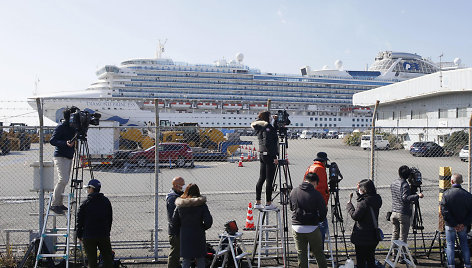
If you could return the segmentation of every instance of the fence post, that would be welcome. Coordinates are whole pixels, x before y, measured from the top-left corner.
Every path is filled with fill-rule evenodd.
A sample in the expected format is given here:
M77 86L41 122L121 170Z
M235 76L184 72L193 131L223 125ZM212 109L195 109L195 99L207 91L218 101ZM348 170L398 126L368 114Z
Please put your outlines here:
M39 131L39 181L40 179L39 186L40 186L39 193L39 212L38 210L39 218L39 222L38 220L39 226L39 232L41 231L44 223L44 170L43 166L44 162L44 158L43 153L44 155L43 146L43 128L44 126L43 117L42 102L40 98L36 98L36 103L38 112L40 128Z
M452 172L451 167L439 167L439 196L438 201L439 199L438 205L442 200L443 194L447 189L451 188L451 178ZM444 232L444 227L445 225L440 208L440 204L439 207L439 212L438 229L440 232Z
M472 133L472 114L469 121L468 140L468 149L469 147L468 154L468 191L471 192L471 176L472 170L471 165L471 151Z
M373 182L374 180L374 169L375 157L374 159L375 153L375 125L377 114L377 108L379 104L379 100L377 100L375 104L374 110L372 118L372 125L370 143L371 141L371 154L370 159L371 157L370 174L370 178Z
M159 128L160 130L159 121L158 98L154 99L155 109L155 161L154 165L155 169L155 210L154 215L155 213L155 218L154 237L155 235L154 244L154 257L155 261L158 261L158 228L159 230L158 224L158 220L159 210L158 206L159 202L159 192L158 188L159 184L158 178L159 180Z

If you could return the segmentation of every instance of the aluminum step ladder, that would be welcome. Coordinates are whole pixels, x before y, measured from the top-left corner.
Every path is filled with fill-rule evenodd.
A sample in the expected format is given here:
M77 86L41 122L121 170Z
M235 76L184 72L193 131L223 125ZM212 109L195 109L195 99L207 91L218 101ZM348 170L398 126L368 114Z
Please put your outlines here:
M40 260L46 258L59 258L64 259L66 264L66 268L70 267L69 266L70 248L70 237L71 230L70 226L71 216L71 201L73 197L72 193L67 194L67 199L68 209L65 214L58 214L52 213L51 208L52 204L53 194L51 193L49 197L48 205L44 221L44 224L40 234L40 240L34 268L37 268ZM65 238L65 247L66 245L65 253L62 254L58 253L45 253L47 254L42 253L43 246L45 241L48 237ZM48 220L59 216L66 216L66 227L58 228L55 226L51 229L47 229Z
M409 267L412 267L416 268L416 266L409 250L408 246L409 245L401 240L392 240L392 243L388 253L385 260L385 264L388 265L393 268L397 265L400 260L400 256L402 258ZM389 260L392 256L396 256L395 257L394 261Z
M255 255L257 255L258 268L261 267L261 259L272 259L276 258L277 260L282 257L283 266L286 267L285 244L283 233L283 226L281 221L280 208L271 210L265 209L259 210L256 228L256 235L254 243L254 248L253 252L252 259L255 260ZM269 221L269 217L271 213L275 213L275 223L270 225Z
M242 232L238 232L233 235L231 235L225 232L226 233L220 234L220 239L216 253L211 264L210 268L213 268L215 264L218 257L224 255L223 261L220 267L225 267L226 263L228 259L230 253L234 262L235 268L239 268L238 261L245 258L248 264L249 268L252 268L251 259L250 261L249 254L245 247L242 237L243 233ZM237 250L238 246L241 248L242 252L238 254ZM224 245L226 247L223 249Z
M335 263L332 248L332 243L329 231L329 228L327 228L327 231L325 237L325 241L322 242L326 245L328 245L328 249L325 248L323 253L330 256L330 258L327 258L326 261L331 263L332 268L335 268L337 264L335 266ZM310 257L310 247L309 244L307 248L308 250L308 261L309 263L317 260L315 258L314 256ZM328 254L324 253L327 252Z

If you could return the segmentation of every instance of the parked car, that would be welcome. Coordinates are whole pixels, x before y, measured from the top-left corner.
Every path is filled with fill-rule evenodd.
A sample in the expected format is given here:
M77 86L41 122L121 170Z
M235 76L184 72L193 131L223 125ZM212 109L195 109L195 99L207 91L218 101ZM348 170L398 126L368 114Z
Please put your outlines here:
M415 142L411 145L410 149L410 153L414 156L430 156L434 157L443 156L444 154L444 149L439 145L433 142Z
M287 135L289 139L298 139L299 135L299 133L297 132L289 132Z
M382 135L375 135L374 149L388 149L390 145L388 140L384 139ZM361 142L360 147L364 149L365 150L371 147L371 135L363 135L361 138Z
M307 130L303 130L300 136L299 135L300 139L311 139L313 136L313 132Z
M338 131L330 131L326 134L326 138L331 139L338 139Z
M169 163L174 165L178 167L184 167L187 163L192 168L194 167L194 163L193 154L192 150L188 144L184 143L159 143L159 163ZM132 152L128 155L128 163L138 166L143 167L154 164L155 160L155 145L145 150Z
M467 145L465 145L461 150L459 153L460 160L465 162L468 161L469 153L469 146Z

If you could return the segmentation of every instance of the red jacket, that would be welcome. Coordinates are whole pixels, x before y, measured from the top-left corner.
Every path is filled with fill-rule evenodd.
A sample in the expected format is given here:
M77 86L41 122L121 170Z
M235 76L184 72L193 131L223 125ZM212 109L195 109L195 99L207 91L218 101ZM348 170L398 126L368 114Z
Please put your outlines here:
M315 173L317 174L319 178L319 182L316 188L322 195L326 203L326 205L328 205L329 195L329 190L328 186L326 168L324 164L323 163L319 161L315 161L311 166L309 166L305 173L304 178L305 180L306 175L309 173Z

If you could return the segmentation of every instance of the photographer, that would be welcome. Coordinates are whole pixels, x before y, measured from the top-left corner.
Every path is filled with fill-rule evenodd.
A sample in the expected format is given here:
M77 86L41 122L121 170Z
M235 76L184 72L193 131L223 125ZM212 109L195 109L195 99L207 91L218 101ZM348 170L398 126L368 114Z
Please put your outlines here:
M258 114L258 120L254 121L251 126L256 132L259 144L260 162L260 176L256 186L256 203L254 207L256 209L262 209L261 198L262 188L265 181L266 184L266 204L265 209L276 209L276 206L272 204L272 200L273 182L275 174L275 166L278 162L277 157L279 154L277 130L278 129L271 124L271 115L269 111L265 111ZM274 124L277 126L276 120Z
M71 171L72 161L75 150L75 141L71 141L74 137L76 133L75 129L70 126L70 115L75 112L75 107L63 110L63 115L64 119L61 124L56 127L51 138L50 143L51 145L55 146L54 157L54 165L56 166L58 177L58 183L55 185L51 210L57 214L64 214L64 210L68 210L63 204L63 192L68 183Z
M392 210L391 221L393 225L392 236L392 240L398 240L399 238L406 243L407 243L408 234L410 225L410 219L412 215L412 203L423 197L423 193L417 193L411 194L411 189L409 184L407 181L411 174L411 171L409 167L404 165L398 169L399 174L399 178L392 183L390 187L392 196Z
M326 206L328 206L329 195L329 191L327 179L327 173L326 171L328 158L327 153L323 152L318 152L313 164L308 167L304 176L304 181L309 173L313 173L317 174L319 178L319 182L317 185L316 190L320 192L323 197ZM325 236L328 231L328 221L326 217L319 225L322 237L322 242L324 246Z

